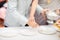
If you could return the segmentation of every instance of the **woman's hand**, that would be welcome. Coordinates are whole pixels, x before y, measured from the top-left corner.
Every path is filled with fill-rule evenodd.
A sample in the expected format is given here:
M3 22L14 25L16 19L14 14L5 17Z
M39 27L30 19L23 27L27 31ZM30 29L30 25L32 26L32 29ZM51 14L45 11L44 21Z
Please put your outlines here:
M38 24L35 22L35 20L34 16L35 12L38 2L38 0L33 0L31 7L30 16L30 18L28 20L28 25L34 28L35 26L36 28Z
M49 12L49 9L43 9L43 11L41 12L46 14L46 12Z
M38 25L35 21L34 17L30 17L28 20L28 25L32 27L33 28L37 27Z
M29 25L34 28L34 27L38 27L39 26L35 21L35 20L34 16L30 16L30 18L28 20L28 25ZM46 20L45 15L48 10L49 9L44 9L42 12L43 15Z

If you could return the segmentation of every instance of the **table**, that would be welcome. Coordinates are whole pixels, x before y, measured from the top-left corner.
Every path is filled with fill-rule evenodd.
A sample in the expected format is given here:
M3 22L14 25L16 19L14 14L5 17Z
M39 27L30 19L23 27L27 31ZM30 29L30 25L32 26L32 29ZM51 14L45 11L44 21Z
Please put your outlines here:
M1 37L0 35L0 40L60 40L60 36L59 38L60 32L58 32L55 34L51 35L47 35L41 34L36 31L34 31L35 33L35 35L31 36L26 36L19 34L17 36L11 37ZM18 27L17 27L18 29L20 28ZM11 26L11 28L12 28L12 27ZM14 26L14 28L15 28L15 27Z

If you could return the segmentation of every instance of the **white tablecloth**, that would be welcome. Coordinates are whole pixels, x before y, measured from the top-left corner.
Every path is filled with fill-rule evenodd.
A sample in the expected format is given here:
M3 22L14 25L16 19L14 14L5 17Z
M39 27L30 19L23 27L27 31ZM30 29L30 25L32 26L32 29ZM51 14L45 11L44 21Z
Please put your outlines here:
M51 35L47 35L41 34L36 31L34 31L35 33L35 35L31 36L26 36L19 34L17 36L11 37L1 37L0 35L0 40L60 40L59 36L60 34L58 31L56 34ZM18 29L19 29L19 28L18 27Z

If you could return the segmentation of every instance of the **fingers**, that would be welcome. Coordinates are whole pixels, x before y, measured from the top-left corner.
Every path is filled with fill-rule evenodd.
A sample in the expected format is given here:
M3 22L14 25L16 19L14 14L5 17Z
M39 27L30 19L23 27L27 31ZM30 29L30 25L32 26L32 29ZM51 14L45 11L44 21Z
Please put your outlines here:
M35 28L39 25L34 21L36 20L29 20L28 23L29 26L33 28Z
M35 28L39 25L34 22L30 22L30 24L29 25L33 28Z

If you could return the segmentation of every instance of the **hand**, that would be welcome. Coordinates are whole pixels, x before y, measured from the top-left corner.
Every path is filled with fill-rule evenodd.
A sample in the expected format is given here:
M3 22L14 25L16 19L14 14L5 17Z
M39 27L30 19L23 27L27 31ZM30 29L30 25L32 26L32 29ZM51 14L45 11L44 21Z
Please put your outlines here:
M50 9L43 9L42 13L46 14L46 12L50 11L48 10Z
M34 17L30 17L28 21L28 25L32 27L33 28L37 27L38 25L35 21Z
M60 9L57 9L55 10L56 14L60 15Z

